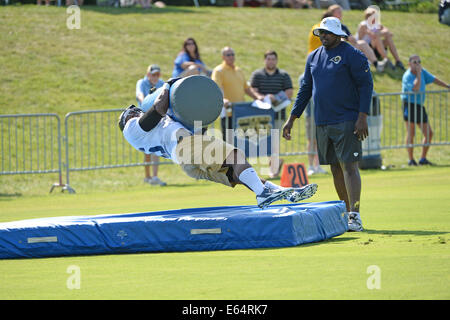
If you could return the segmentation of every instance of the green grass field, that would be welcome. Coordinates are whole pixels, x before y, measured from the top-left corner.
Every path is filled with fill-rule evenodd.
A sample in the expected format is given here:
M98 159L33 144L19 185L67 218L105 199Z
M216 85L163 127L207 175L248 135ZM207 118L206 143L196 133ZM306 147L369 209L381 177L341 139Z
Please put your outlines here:
M450 170L447 166L389 171L363 171L362 217L366 231L359 233L346 233L329 241L287 248L198 252L111 255L9 260L0 260L0 299L446 299L450 298L448 287L450 279L449 259L450 223L449 217L450 199L448 195ZM71 195L61 194L38 196L1 196L1 222L39 217L135 212L195 207L254 204L254 195L243 187L232 189L206 182L183 185L178 185L161 188L138 186L106 192L96 192ZM336 199L330 175L322 175L309 180L319 184L319 191L310 201L318 202ZM81 289L68 290L66 283L69 276L66 269L74 264L81 270ZM370 275L367 271L368 266L377 266L381 272L380 289L368 289L367 282Z
M448 189L450 185L450 149L445 147L431 147L430 159L439 165L434 167L405 168L406 150L383 151L383 164L396 166L386 171L362 171L363 190L361 208L365 232L347 233L328 241L288 248L171 253L108 255L35 259L0 260L0 299L449 299L450 269L450 199ZM249 77L251 72L262 65L264 51L273 47L280 55L279 64L295 79L302 73L306 55L306 34L321 15L320 10L303 10L170 7L150 10L82 7L80 31L66 29L66 8L29 6L0 6L0 114L54 112L62 117L70 111L117 108L134 102L135 82L144 75L147 64L157 63L162 67L164 79L170 77L173 60L185 37L192 36L198 41L204 61L210 68L220 63L220 49L227 44L233 46L237 53L237 63ZM243 187L232 189L210 183L191 180L175 165L160 166L160 176L170 184L163 188L153 188L143 183L143 168L127 168L71 173L71 184L78 193L71 195L57 191L48 194L51 184L59 179L56 174L0 176L0 222L34 218L70 215L93 215L226 205L243 205L256 203L253 194ZM405 62L410 53L419 53L427 69L447 82L450 66L447 44L450 40L448 27L438 24L436 14L383 12L382 20L393 32L401 56ZM401 88L401 74L389 72L374 75L375 91L380 92L398 92ZM330 174L311 177L310 181L319 184L319 190L311 200L315 202L337 200ZM71 290L67 288L69 266L78 266L81 272L81 288ZM344 22L353 32L362 17L362 11L345 12ZM378 266L381 289L368 289L370 266ZM286 161L306 162L304 157L286 157Z
M275 49L279 55L279 67L285 69L292 77L295 91L298 87L297 78L303 72L307 51L307 36L312 26L319 21L322 14L321 10L293 10L258 8L169 7L144 11L138 8L83 7L81 11L81 29L68 29L66 25L67 14L65 8L28 6L0 6L0 62L2 66L0 94L0 107L18 106L7 113L40 112L56 112L63 117L67 112L83 110L118 108L134 102L135 85L137 80L143 77L147 66L152 63L158 63L162 69L162 76L165 80L171 76L174 60L182 45L184 39L191 35L197 40L204 63L211 68L221 63L220 50L228 44L236 50L236 64L242 68L248 79L252 71L263 66L263 52L269 49ZM381 20L392 32L400 55L406 65L408 57L415 52L421 55L424 67L445 81L450 71L450 59L447 53L447 45L450 41L448 27L438 23L436 14L382 12ZM374 75L375 92L401 92L401 72L387 72ZM362 11L355 10L344 13L343 21L354 34L363 17ZM17 88L24 88L19 93Z

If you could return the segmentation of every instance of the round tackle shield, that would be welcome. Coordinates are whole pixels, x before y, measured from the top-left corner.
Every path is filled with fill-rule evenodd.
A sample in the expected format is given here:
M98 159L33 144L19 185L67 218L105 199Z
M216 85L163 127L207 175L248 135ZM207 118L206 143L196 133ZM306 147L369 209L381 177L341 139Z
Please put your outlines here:
M169 115L180 122L189 129L193 130L195 126L205 127L216 120L220 114L223 104L223 95L220 89L214 81L207 77L198 75L193 75L177 81L170 87L170 104Z

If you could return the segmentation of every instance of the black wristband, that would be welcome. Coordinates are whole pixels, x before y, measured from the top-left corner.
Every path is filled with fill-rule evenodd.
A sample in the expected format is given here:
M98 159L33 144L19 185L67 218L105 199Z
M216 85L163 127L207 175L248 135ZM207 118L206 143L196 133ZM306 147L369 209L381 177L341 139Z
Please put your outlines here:
M139 124L142 129L147 132L153 129L159 122L162 118L164 116L161 116L153 107L145 113L139 120Z

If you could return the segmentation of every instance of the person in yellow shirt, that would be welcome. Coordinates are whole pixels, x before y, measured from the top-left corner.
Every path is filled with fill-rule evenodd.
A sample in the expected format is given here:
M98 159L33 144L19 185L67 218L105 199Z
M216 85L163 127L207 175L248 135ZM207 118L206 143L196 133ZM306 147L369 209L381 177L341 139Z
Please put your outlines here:
M308 35L308 50L307 55L308 55L313 51L322 45L322 44L319 37L315 36L314 37L313 30L319 28L320 24L320 20L317 24L313 25ZM325 18L325 16L321 18Z
M257 97L248 84L246 80L243 72L239 67L235 65L235 53L233 49L227 46L222 49L222 63L214 68L211 77L223 92L224 100L223 98L224 106L220 114L221 120L221 127L224 141L226 141L226 129L232 129L232 123L231 119L232 113L232 103L243 102L245 99L245 93L253 99L257 99Z
M328 173L320 166L317 151L317 147L315 135L315 125L313 116L313 105L312 98L305 112L305 126L307 141L308 158L309 164L307 172L308 176L319 173ZM320 20L317 24L313 25L308 35L308 50L307 55L322 45L320 38L313 34L313 30L320 27ZM327 11L323 14L322 19L333 16L330 12ZM299 78L299 86L301 86L301 80L303 77L303 73Z

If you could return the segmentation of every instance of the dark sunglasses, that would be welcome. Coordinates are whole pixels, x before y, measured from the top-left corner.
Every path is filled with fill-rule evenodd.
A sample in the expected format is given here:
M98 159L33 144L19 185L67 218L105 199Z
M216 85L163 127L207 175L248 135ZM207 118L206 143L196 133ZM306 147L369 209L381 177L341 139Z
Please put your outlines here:
M412 61L413 64L421 64L421 60L416 60L418 61Z
M234 56L236 54L234 53L228 53L224 55L228 57L230 56Z

